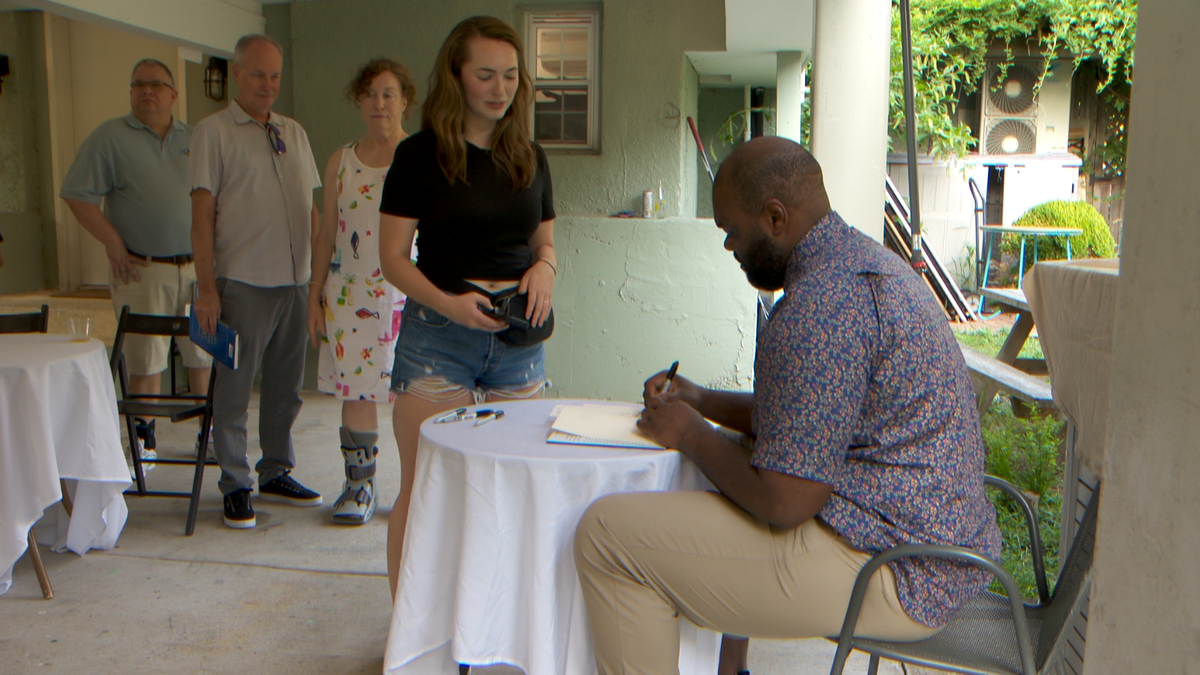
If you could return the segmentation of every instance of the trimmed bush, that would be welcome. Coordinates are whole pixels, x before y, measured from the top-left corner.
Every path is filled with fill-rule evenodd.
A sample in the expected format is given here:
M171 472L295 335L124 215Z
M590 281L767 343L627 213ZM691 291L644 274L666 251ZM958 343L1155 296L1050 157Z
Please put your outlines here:
M1116 254L1116 245L1106 221L1092 205L1080 200L1052 200L1033 207L1014 222L1013 226L1076 228L1083 230L1081 234L1070 237L1072 258L1113 258ZM1037 240L1037 260L1055 260L1066 259L1066 248L1062 237L1039 236ZM1019 252L1022 239L1033 239L1032 235L1006 236L1002 246L1004 252L1012 254ZM1032 241L1026 244L1026 272L1033 265Z

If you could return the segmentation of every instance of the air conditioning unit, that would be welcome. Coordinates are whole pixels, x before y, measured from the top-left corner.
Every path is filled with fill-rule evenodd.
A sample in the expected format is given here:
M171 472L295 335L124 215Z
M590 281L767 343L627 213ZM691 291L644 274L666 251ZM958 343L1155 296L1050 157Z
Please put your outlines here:
M1018 61L1009 65L1001 79L1001 63L988 63L983 87L980 153L986 155L1032 154L1036 152L1038 127L1039 102L1034 90L1042 71L1042 61Z

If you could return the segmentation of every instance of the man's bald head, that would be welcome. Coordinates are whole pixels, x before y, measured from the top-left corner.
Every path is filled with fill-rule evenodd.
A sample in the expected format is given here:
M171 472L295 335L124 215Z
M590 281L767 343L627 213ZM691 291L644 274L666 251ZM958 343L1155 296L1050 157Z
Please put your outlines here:
M715 185L730 189L737 194L746 213L755 214L760 213L769 199L777 199L805 224L810 227L831 210L825 190L820 166L813 156L799 144L786 138L765 136L753 139L736 148L721 164Z

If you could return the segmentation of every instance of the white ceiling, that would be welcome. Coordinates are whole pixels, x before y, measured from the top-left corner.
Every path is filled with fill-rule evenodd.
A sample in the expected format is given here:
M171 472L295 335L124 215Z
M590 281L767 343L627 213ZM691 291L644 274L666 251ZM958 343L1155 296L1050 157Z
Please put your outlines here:
M726 50L722 52L687 52L690 61L700 76L701 86L732 87L754 86L773 87L776 83L776 53L782 51L797 51L812 55L815 27L815 0L725 0L726 26Z

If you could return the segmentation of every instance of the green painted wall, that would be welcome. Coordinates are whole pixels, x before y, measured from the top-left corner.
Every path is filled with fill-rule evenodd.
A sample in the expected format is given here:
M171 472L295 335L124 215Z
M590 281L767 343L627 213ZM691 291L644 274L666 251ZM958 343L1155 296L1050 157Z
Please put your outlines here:
M556 220L555 241L561 270L555 293L556 331L547 343L547 375L554 385L547 395L564 398L596 398L639 401L644 380L679 359L681 373L700 384L734 390L751 389L756 325L756 295L731 254L723 249L724 234L710 220L677 218L654 220L567 216Z
M42 36L42 16L40 12L4 11L0 13L0 52L8 55L11 74L4 79L0 102L0 231L6 240L1 244L5 265L0 270L0 292L9 293L23 292L46 288L56 274L53 209L46 210L46 202L52 190L48 185L49 134Z

